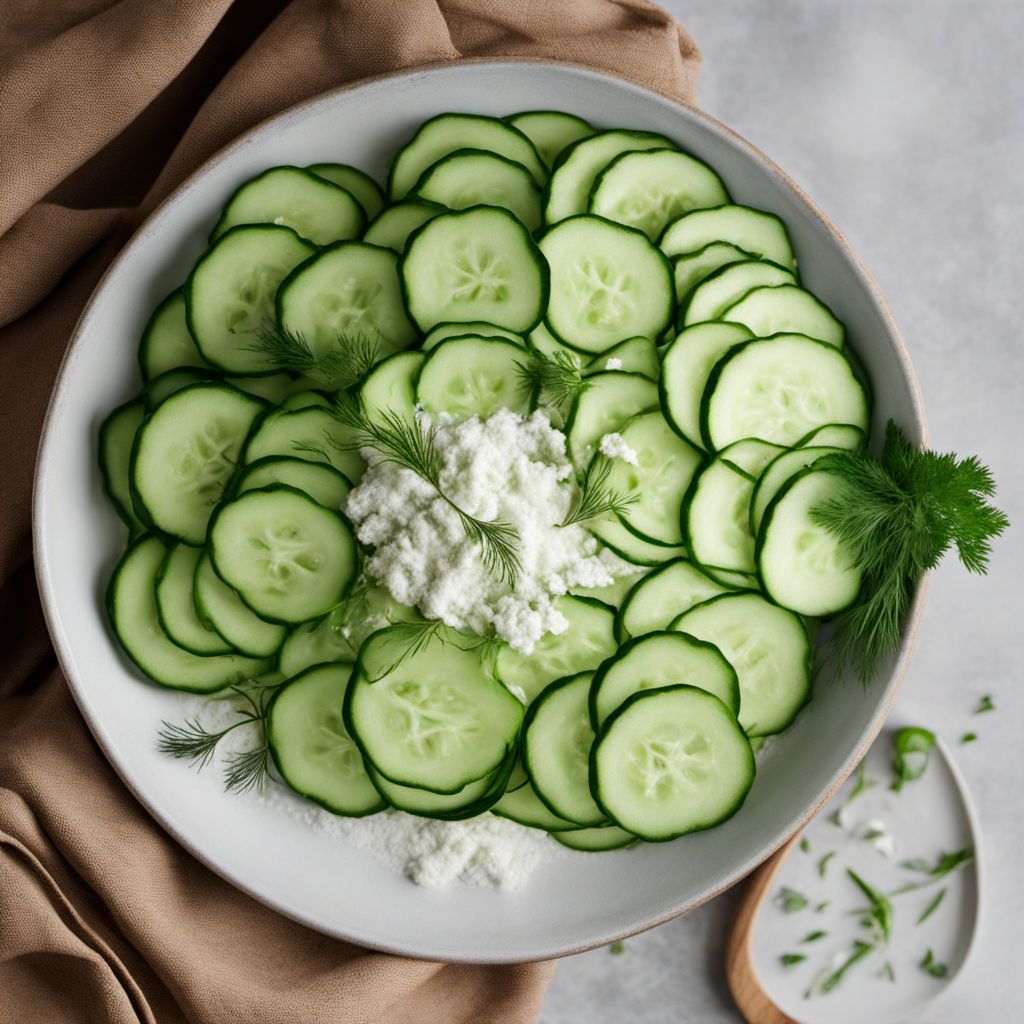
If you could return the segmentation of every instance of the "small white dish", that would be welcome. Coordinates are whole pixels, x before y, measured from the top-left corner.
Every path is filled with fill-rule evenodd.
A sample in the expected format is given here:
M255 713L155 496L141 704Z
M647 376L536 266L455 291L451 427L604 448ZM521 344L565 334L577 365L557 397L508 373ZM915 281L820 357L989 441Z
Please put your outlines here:
M318 834L272 809L222 793L217 780L197 774L156 752L155 733L161 718L175 715L176 697L142 681L111 636L102 603L106 581L124 542L124 533L102 494L96 462L96 430L108 412L138 389L135 349L148 313L184 276L201 251L221 206L237 185L272 164L341 160L362 167L383 180L386 159L424 120L447 109L501 115L523 109L564 108L600 125L662 131L719 171L735 199L782 215L793 236L805 281L847 324L851 341L873 378L875 432L892 416L916 443L925 441L924 411L909 358L879 289L840 235L790 180L762 154L712 119L678 102L609 75L564 65L524 62L468 62L384 77L320 96L259 125L212 158L155 211L108 269L78 324L51 402L38 461L33 531L38 578L51 635L81 712L113 766L154 817L199 859L252 896L315 929L378 949L430 959L495 962L542 959L604 944L686 912L737 882L792 835L837 788L876 734L895 698L919 621L924 594L914 601L901 648L866 689L854 681L822 680L813 703L760 760L757 781L742 811L722 827L668 844L646 845L623 852L565 857L542 867L525 888L512 894L457 885L442 891L420 890L356 849Z
M864 759L865 776L877 783L845 807L840 827L832 819L854 790L854 779L849 780L804 832L808 848L793 846L759 912L750 938L753 963L764 991L779 1009L799 1024L898 1024L920 1017L949 987L964 967L977 934L980 909L981 834L970 794L947 745L939 738L924 775L895 794L890 788L893 738L900 725L888 725ZM831 993L804 995L833 959L849 955L853 940L866 938L855 911L867 903L845 872L851 867L868 883L887 893L926 876L899 866L905 860L918 858L933 864L941 854L972 848L971 861L942 879L917 890L892 897L893 924L891 941L860 961ZM781 911L777 895L786 886L807 897L810 905L791 914ZM930 974L920 966L929 949L946 970L940 978ZM864 834L879 825L895 845L888 850L886 838L876 847ZM785 953L804 954L808 959L791 967L782 966L778 957ZM943 888L946 894L923 922L917 923ZM814 942L801 941L818 929L828 934ZM831 853L822 879L819 869L821 858ZM885 974L885 963L892 964L894 980ZM821 901L829 905L816 913Z

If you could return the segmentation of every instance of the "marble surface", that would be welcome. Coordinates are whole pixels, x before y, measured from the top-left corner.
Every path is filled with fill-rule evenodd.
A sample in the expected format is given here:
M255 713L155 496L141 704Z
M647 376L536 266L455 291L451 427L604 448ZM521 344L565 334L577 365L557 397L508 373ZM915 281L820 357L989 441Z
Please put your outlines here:
M923 388L933 448L982 455L999 482L999 502L1016 526L999 544L989 577L971 577L950 560L935 574L918 647L896 713L934 729L950 741L976 801L983 831L981 932L974 954L946 997L927 1013L927 1024L998 1024L1021 1019L1020 928L1024 920L1020 852L1024 837L1024 802L1013 794L1021 773L1020 737L1024 711L1021 569L1024 565L1024 463L1019 450L1024 427L1024 347L1019 316L1024 245L1024 47L1024 3L993 0L668 0L663 4L688 26L706 55L699 100L705 109L759 146L792 175L834 220L876 275L903 329ZM721 951L735 899L728 893L703 909L628 941L618 957L603 949L562 961L542 1012L541 1024L659 1024L685 1021L724 1024L740 1021L724 983ZM982 694L992 693L998 712L974 718L971 711ZM978 732L978 742L959 747L958 738L969 729Z

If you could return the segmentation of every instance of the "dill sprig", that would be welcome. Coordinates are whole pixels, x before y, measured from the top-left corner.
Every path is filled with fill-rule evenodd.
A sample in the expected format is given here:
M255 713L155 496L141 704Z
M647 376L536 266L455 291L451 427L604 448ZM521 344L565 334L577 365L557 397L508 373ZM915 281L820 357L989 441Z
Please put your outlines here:
M225 789L231 792L243 792L253 789L262 789L269 775L269 746L266 735L265 720L271 697L277 686L265 685L252 690L235 685L229 688L241 702L238 720L218 731L211 732L194 719L187 719L181 725L164 721L158 735L158 750L163 754L188 761L200 770L209 764L221 740L237 728L252 724L259 728L259 741L254 747L228 754L225 760Z
M332 344L315 349L301 332L288 330L275 322L267 322L256 331L256 340L248 349L265 357L269 363L277 369L305 375L327 390L338 390L350 388L364 378L376 362L379 354L379 342L364 334L346 334L338 332Z
M1009 526L1006 515L987 501L996 488L990 471L974 457L959 459L954 455L915 449L895 423L888 421L883 453L877 458L866 453L842 452L822 457L814 467L837 475L845 486L842 494L812 510L813 518L843 542L862 571L862 587L859 602L839 617L831 651L840 669L853 664L864 683L872 678L881 660L898 648L903 623L922 573L936 566L947 549L955 545L963 567L974 573L986 573L993 539Z
M612 470L612 463L606 456L598 454L591 462L578 486L571 505L564 519L560 525L564 527L592 520L608 514L623 515L639 498L635 493L623 493L612 488L608 483Z
M518 537L512 526L501 520L481 520L464 511L443 490L441 482L443 462L436 438L436 427L425 425L420 417L409 419L391 410L376 412L372 417L366 414L356 397L342 393L331 408L336 419L351 430L351 439L342 443L333 439L330 443L350 449L373 451L381 462L388 462L409 470L431 485L437 493L455 512L465 533L479 547L486 570L513 586L522 569L518 553Z
M386 639L376 641L373 659L374 666L370 667L364 661L363 670L369 683L377 682L394 672L403 662L420 654L435 642L445 646L450 645L467 652L474 651L479 653L485 670L489 669L491 661L496 656L502 642L494 633L481 636L466 634L445 625L441 620L424 620L419 622L396 623L380 632ZM385 651L379 650L384 645Z
M584 379L579 359L568 352L557 352L549 357L535 349L530 349L527 360L519 363L517 372L521 390L527 395L536 399L538 405L552 408L563 413L574 398L589 387L589 381Z

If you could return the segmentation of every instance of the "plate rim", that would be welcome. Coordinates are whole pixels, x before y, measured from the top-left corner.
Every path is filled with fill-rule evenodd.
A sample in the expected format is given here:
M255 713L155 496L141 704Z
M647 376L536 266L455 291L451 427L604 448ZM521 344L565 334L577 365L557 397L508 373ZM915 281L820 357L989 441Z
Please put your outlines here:
M369 949L419 960L434 960L437 956L396 943L372 942L318 920L269 893L258 890L195 845L177 829L156 804L146 798L113 753L100 720L91 707L84 687L66 667L72 660L60 624L42 523L46 491L43 469L53 440L67 370L93 311L97 295L150 229L153 220L193 187L197 180L274 124L306 116L313 109L351 91L461 67L520 68L558 68L572 72L582 80L608 80L642 95L647 93L678 108L683 118L693 118L746 154L777 185L790 192L827 233L833 245L842 250L885 325L887 336L909 391L911 422L923 445L928 443L928 432L920 384L894 313L875 277L832 221L788 174L756 146L713 116L665 91L639 83L625 75L574 61L512 56L498 59L485 57L436 62L370 76L325 90L258 121L207 157L152 207L140 203L142 218L98 279L71 331L46 408L34 466L31 513L34 570L44 618L61 672L82 717L109 765L142 808L175 841L207 868L259 903L319 933ZM880 732L901 689L920 628L931 575L929 571L917 586L890 675L860 744L813 807L712 889L631 926L577 944L541 950L536 956L475 956L472 952L445 959L448 963L491 965L537 962L577 954L634 936L699 908L734 886L780 850L814 817L847 779Z

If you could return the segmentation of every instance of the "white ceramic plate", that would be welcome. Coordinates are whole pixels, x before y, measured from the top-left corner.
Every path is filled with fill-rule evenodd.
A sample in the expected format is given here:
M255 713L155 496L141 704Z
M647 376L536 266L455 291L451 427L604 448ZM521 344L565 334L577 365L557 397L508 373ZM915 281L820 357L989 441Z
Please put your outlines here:
M149 312L183 277L201 252L221 205L240 183L273 164L339 160L363 167L383 180L386 160L423 120L448 109L500 115L524 109L563 108L596 124L663 132L719 171L736 200L779 213L792 233L805 282L848 324L850 339L874 380L876 432L894 416L916 442L924 439L923 411L911 365L883 298L846 243L785 175L761 154L712 119L669 99L614 77L562 65L520 62L479 62L394 75L325 95L265 122L222 151L182 185L145 223L103 278L76 328L49 411L37 469L34 516L35 562L51 635L76 700L104 752L126 783L160 823L202 861L249 894L318 930L386 951L454 961L516 961L551 957L609 942L690 910L741 878L783 843L841 782L881 725L896 693L922 605L917 599L901 653L870 687L824 678L811 705L761 760L757 781L741 812L720 828L681 840L608 855L580 855L545 864L525 888L512 894L458 885L437 891L419 889L355 849L320 835L268 807L234 798L155 751L154 734L160 718L176 714L176 697L142 681L114 643L101 605L104 585L124 542L124 532L103 496L96 461L97 428L108 411L138 390L136 344Z

